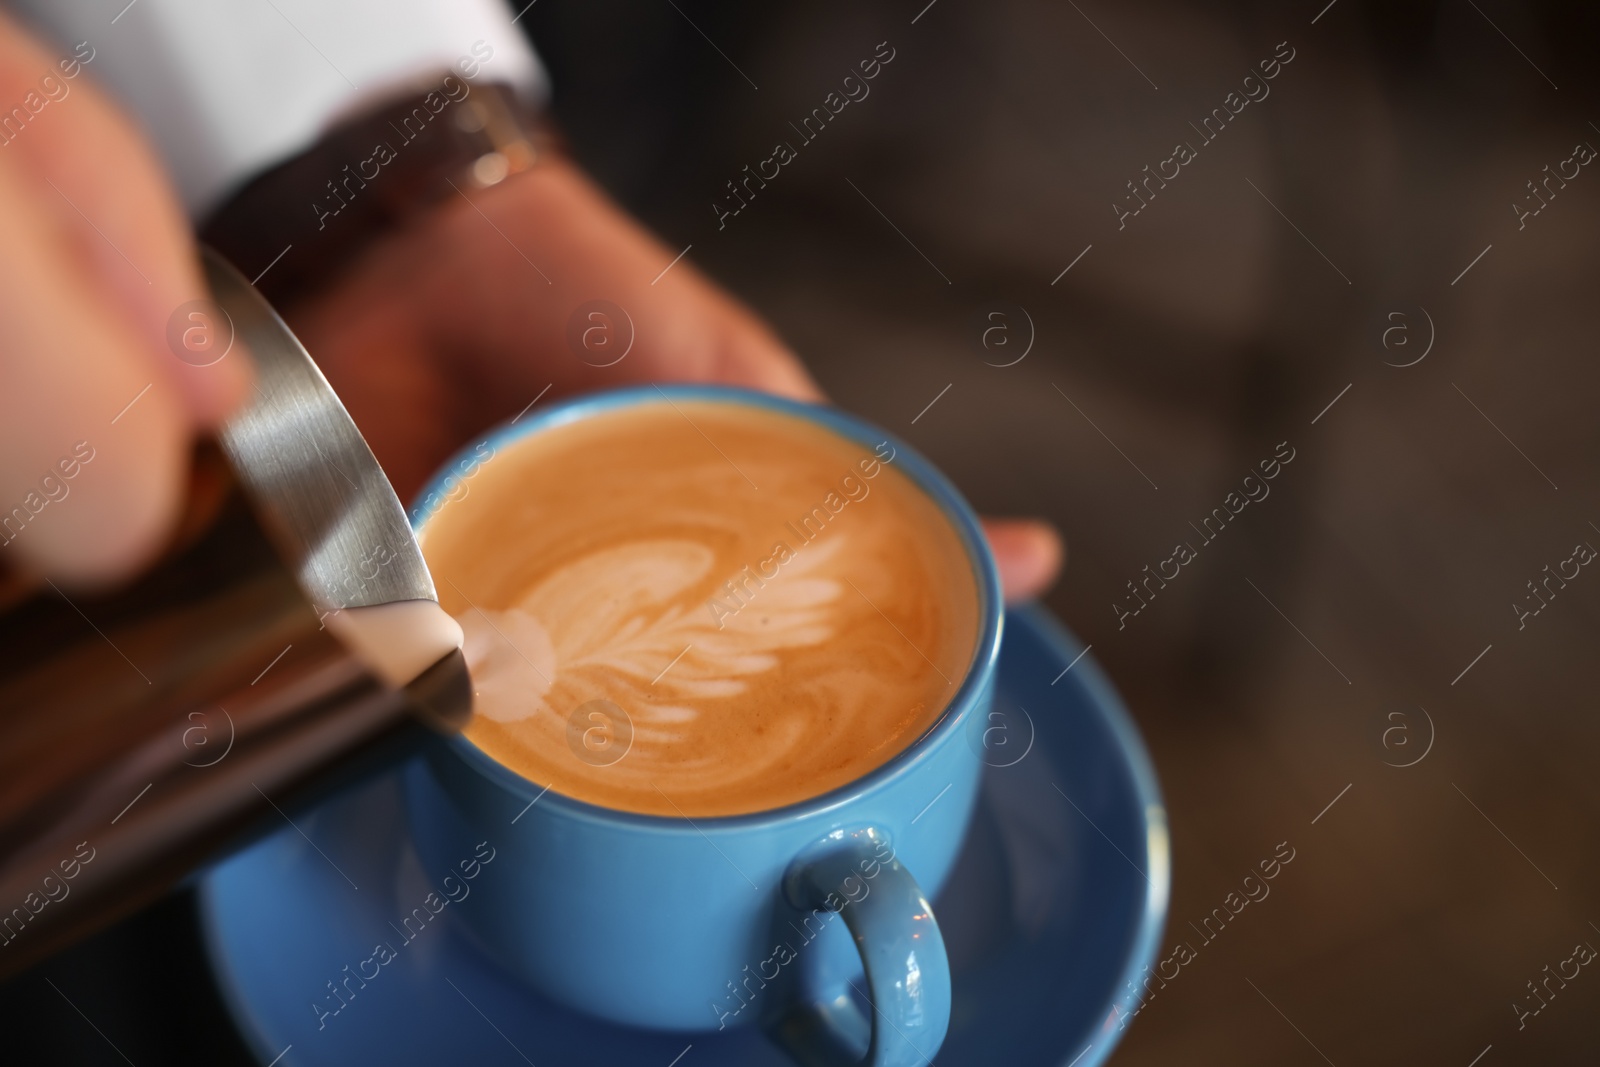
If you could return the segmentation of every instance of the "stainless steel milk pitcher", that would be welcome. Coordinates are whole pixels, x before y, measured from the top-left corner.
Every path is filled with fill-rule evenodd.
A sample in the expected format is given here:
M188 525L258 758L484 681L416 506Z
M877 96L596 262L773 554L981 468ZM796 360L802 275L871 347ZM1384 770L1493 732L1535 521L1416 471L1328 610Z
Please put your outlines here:
M160 564L128 587L102 597L70 595L46 583L0 599L0 976L13 974L71 940L148 902L220 849L281 826L308 800L410 751L431 731L458 729L470 714L471 690L460 651L449 651L412 680L381 677L329 630L330 615L402 602L438 600L399 500L342 405L304 349L257 292L229 266L208 253L206 267L219 321L256 362L257 389L253 402L196 456L185 535Z

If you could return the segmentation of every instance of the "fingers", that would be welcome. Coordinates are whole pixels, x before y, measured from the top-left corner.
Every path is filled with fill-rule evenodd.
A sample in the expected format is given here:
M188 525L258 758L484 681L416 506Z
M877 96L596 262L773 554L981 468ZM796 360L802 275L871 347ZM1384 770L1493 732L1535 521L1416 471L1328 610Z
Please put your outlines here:
M166 540L178 510L187 458L189 423L175 387L154 371L145 338L100 297L100 288L36 212L0 211L0 379L7 383L0 393L0 557L70 585L95 585L124 575L151 559ZM5 156L0 156L0 203L27 204L34 193Z
M184 218L157 165L133 128L90 83L93 47L86 43L61 56L48 52L0 14L0 101L21 101L0 128L0 202L11 208L0 215L0 418L0 557L69 586L98 585L129 575L162 550L177 519L194 430L215 426L242 401L249 387L250 367L242 357L183 359L187 304L206 296Z
M638 338L633 360L617 364L618 377L639 380L679 379L725 382L807 399L820 399L821 393L797 357L746 307L703 275L680 251L666 246L613 203L582 171L566 161L554 160L530 173L528 210L541 218L544 247L563 250L556 260L556 287L585 286L625 307L637 323Z
M1000 572L1003 597L1008 604L1036 598L1051 586L1059 575L1064 559L1064 545L1058 532L1048 523L1038 520L1010 519L983 519L983 526Z
M156 161L134 128L92 84L93 47L87 44L59 55L46 50L0 14L0 101L24 101L25 124L13 119L1 150L20 175L33 179L25 209L53 220L57 239L82 268L82 283L125 318L149 367L172 387L188 420L198 427L213 427L242 402L249 387L250 367L246 359L230 356L204 367L180 358L181 347L169 338L169 322L178 321L177 337L186 323L182 306L208 296L198 270L188 225Z
M720 321L713 319L713 327L719 327L709 380L746 387L806 401L821 402L826 398L799 358L758 318L719 291L715 296L729 306L724 309Z
M485 379L523 375L517 386L537 390L553 380L556 393L660 381L722 381L814 400L822 395L798 359L748 309L706 279L680 249L664 245L623 212L573 164L555 158L471 199L451 198L429 240L406 247L396 266L373 269L401 288L416 286L420 260L428 265L427 310L420 315L434 345L476 361ZM573 329L574 315L597 300L621 310L618 322L596 319L599 330ZM586 351L579 339L592 337L606 344L604 350Z

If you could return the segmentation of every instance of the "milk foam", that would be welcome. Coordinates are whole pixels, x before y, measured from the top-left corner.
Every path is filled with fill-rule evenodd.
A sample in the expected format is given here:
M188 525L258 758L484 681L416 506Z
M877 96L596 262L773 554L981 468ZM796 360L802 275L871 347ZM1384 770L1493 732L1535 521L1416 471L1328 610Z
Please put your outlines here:
M372 672L392 687L402 688L447 654L463 646L463 628L434 601L419 599L374 605L348 607L325 614L323 622Z

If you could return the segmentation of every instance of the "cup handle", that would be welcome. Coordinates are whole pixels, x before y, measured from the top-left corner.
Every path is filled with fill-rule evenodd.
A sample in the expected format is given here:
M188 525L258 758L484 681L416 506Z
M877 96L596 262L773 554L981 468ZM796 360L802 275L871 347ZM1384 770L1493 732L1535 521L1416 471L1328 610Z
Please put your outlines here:
M944 1040L950 1016L951 980L945 945L929 903L913 876L896 858L885 834L869 827L832 838L795 860L784 880L785 903L802 912L831 911L841 915L856 946L865 972L865 987L849 984L872 1001L872 1016L863 1015L845 988L824 992L794 984L765 1029L802 1067L903 1067L931 1063Z

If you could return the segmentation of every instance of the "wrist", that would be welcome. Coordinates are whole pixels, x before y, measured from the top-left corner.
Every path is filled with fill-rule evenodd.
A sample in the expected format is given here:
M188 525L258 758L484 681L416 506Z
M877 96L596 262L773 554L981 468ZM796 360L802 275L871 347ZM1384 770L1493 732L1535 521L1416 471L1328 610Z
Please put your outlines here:
M445 200L489 189L529 169L554 150L555 134L539 114L507 85L473 85L447 74L433 90L390 103L340 123L309 149L257 176L205 220L200 235L256 282L269 299L280 302L313 290L338 274L374 241Z

